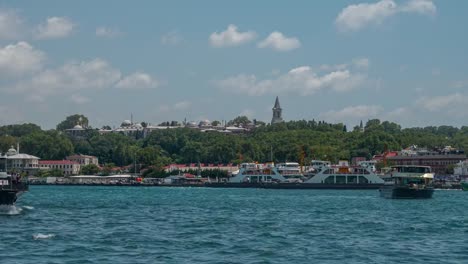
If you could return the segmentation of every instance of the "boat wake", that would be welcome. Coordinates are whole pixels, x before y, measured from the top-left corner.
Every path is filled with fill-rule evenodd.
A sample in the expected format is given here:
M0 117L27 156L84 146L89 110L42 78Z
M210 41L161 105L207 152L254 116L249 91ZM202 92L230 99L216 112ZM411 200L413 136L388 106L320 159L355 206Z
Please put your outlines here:
M32 238L35 240L39 240L50 239L55 237L55 234L43 234L39 233L37 234L33 234Z
M20 207L18 207L14 205L0 205L0 215L18 215L24 210Z

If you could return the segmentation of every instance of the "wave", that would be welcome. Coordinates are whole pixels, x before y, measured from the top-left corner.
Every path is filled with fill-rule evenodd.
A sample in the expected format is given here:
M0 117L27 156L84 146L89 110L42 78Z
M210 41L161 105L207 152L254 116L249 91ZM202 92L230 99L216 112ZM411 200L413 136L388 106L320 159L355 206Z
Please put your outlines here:
M32 206L23 206L23 208L28 210L32 210L35 208Z
M54 238L55 236L55 234L43 234L39 233L37 234L33 234L32 237L34 240L47 239Z
M19 215L22 211L23 209L14 205L0 205L0 215Z

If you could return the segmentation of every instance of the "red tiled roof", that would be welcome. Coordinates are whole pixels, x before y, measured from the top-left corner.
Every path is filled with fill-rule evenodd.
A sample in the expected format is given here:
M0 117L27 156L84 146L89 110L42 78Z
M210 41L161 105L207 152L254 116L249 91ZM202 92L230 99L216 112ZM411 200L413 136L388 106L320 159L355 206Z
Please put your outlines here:
M71 165L75 164L79 165L79 163L73 161L65 160L40 160L39 163L41 165Z

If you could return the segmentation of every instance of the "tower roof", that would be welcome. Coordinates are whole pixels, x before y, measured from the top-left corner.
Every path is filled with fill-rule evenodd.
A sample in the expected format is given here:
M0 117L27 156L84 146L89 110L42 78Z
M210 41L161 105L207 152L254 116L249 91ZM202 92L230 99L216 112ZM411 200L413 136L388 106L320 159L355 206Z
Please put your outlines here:
M281 108L280 105L278 96L277 95L275 102L274 108Z

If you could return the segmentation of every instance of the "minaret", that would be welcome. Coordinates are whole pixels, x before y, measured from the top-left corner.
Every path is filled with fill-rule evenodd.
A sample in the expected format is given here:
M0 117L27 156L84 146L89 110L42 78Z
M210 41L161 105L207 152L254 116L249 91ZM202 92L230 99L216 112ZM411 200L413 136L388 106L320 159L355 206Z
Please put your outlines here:
M271 123L272 124L283 122L282 115L282 109L279 102L278 96L277 95L274 107L272 108L273 112L273 115Z

